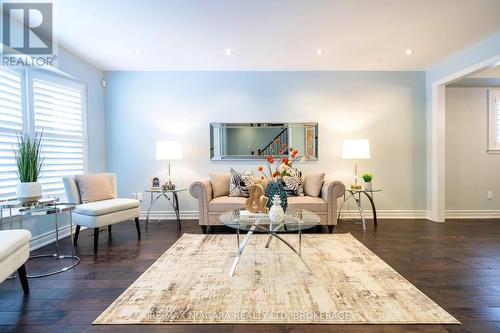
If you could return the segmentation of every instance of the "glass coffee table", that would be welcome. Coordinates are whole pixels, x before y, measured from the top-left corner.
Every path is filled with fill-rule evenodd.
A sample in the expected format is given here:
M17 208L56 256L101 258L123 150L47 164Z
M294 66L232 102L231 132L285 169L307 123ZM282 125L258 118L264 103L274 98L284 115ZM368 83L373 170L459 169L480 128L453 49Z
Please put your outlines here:
M310 272L309 267L302 257L302 231L318 226L322 219L316 214L310 211L302 209L292 209L288 208L286 212L283 221L278 223L272 223L267 213L250 213L247 211L235 209L224 213L220 215L219 219L222 224L236 230L237 244L237 252L229 272L229 276L233 276L242 255L251 237L255 231L263 232L268 234L268 238L265 247L268 248L273 237L278 239L291 249L301 260ZM297 233L298 237L298 250L281 236L277 233ZM246 235L240 243L240 231L246 231Z

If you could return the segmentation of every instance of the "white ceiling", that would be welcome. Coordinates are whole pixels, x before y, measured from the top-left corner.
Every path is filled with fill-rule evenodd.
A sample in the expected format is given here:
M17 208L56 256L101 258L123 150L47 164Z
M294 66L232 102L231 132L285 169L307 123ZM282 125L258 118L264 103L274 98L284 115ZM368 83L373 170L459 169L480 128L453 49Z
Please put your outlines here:
M500 0L179 0L175 1L147 0L54 0L56 33L62 45L104 70L424 70L434 63L482 39L500 31ZM415 50L411 56L404 53L408 47ZM225 51L228 47L235 51L229 57ZM323 51L321 57L316 54L318 47ZM135 54L140 49L143 54Z

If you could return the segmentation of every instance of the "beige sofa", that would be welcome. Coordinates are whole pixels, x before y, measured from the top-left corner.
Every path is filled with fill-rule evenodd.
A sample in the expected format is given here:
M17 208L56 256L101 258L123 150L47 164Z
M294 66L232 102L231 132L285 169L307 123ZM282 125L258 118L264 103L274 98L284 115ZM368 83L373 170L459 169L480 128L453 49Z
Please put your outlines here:
M244 208L245 202L247 198L241 197L218 196L214 198L210 179L193 182L189 189L190 193L193 197L198 199L199 215L199 224L205 234L208 226L222 225L219 221L219 217L222 213L233 209ZM306 196L292 196L287 199L289 207L306 209L314 212L321 217L321 225L327 225L330 233L337 223L337 199L344 195L345 187L342 182L325 179L319 197Z

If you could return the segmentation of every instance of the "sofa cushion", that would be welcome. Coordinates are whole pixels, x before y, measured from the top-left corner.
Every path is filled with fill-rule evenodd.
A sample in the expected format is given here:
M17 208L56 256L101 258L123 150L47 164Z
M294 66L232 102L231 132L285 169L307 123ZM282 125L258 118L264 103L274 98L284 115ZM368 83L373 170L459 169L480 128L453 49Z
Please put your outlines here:
M85 204L91 202L99 201L108 199L112 199L115 197L112 185L110 179L109 175L105 173L99 174L89 174L75 175L75 180L78 186L81 202Z
M323 199L319 197L303 196L292 196L287 198L289 208L304 209L315 212L327 212L327 203Z
M303 186L305 195L314 197L318 197L321 191L324 182L325 174L326 173L316 173L314 174L307 174L304 179Z
M229 184L230 178L228 173L224 173L220 174L221 173L217 174L210 174L209 176L212 189L212 193L213 197L227 196L229 193Z
M31 233L27 230L0 230L0 261L6 258L15 252L20 248L28 244L31 239Z
M208 205L209 212L225 212L233 209L244 208L245 204L247 198L241 197L235 197L223 196L221 197L213 198Z
M99 201L78 205L74 211L74 213L91 216L98 216L103 215L134 208L139 207L140 203L138 200L121 198L111 199Z
M306 196L299 196L295 197L288 197L287 199L289 207L297 209L301 208L315 212L327 212L327 205L325 201L321 198ZM221 197L215 198L208 203L210 213L218 212L222 213L233 209L244 208L245 204L246 198L240 197L234 197L225 196Z

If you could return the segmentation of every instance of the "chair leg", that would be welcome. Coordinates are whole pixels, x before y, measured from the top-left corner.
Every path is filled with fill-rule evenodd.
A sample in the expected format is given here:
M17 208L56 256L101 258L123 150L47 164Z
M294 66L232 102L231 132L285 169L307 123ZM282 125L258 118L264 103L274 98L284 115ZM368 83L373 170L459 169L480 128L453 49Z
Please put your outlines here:
M333 225L328 225L328 232L331 233L333 232L335 226Z
M94 228L94 253L97 253L98 247L99 232L99 228Z
M27 275L25 265L23 264L17 271L19 277L23 290L25 293L29 293L29 287Z
M77 224L74 236L74 240L73 241L74 245L76 245L78 240L79 234L81 227L82 226L78 225Z
M138 238L139 241L141 238L141 233L139 219L138 217L135 218L135 222Z

